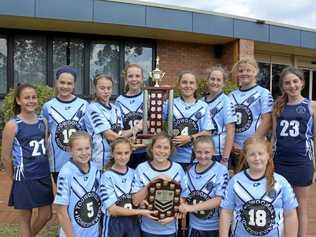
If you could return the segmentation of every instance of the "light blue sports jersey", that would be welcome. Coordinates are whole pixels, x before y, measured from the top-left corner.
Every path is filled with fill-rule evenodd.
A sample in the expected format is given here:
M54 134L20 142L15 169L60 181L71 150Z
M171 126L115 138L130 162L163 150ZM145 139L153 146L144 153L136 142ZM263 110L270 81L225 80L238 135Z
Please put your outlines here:
M207 169L202 172L198 172L196 169L196 164L190 168L187 174L188 179L188 184L189 194L187 199L190 204L197 204L208 200L217 197L224 197L224 193L229 179L227 168L223 165L215 161ZM190 213L189 218L190 222L189 227L198 230L208 231L211 230L219 230L219 208L215 208L215 209L196 212L197 213Z
M110 213L106 210L114 204L121 207L128 208L132 209L132 197L131 199L132 184L134 176L134 170L128 167L126 173L120 173L114 170L109 170L104 173L101 178L100 190L100 194L102 203L102 210L106 215L104 218L104 223L102 232L103 232L102 236L108 236L108 232L111 227L109 224L111 219ZM133 216L128 218L134 218Z
M192 135L202 131L214 130L214 126L210 117L207 111L207 104L204 102L199 100L193 103L186 103L181 97L177 97L174 101L173 110L173 136L184 135ZM192 143L189 143L182 146L178 146L173 154L171 159L176 162L183 163L191 163L192 155ZM168 111L167 106L164 106L164 118L167 118Z
M245 140L253 135L256 131L260 124L260 119L263 114L272 112L273 100L271 93L266 89L258 85L256 85L246 90L237 89L230 93L229 95L235 108L237 121L236 120L236 124L234 142L243 147Z
M107 140L104 135L105 131L110 129L115 132L119 132L122 127L122 121L120 111L116 106L111 103L107 106L100 102L96 101L90 103L87 108L86 115L85 113L84 119L85 125L88 132L91 136L93 141L92 155L92 159L97 165L98 169L102 170L109 160L111 155L110 143Z
M68 214L70 218L74 235L77 237L94 237L99 236L100 232L99 228L99 224L101 216L101 200L99 194L99 186L101 173L92 162L89 162L89 171L85 173L70 159L62 168L59 174L57 184L57 190L54 203L67 206ZM59 235L59 237L67 237L61 228Z
M223 155L224 146L225 146L227 132L226 129L226 125L231 123L235 123L236 121L236 115L234 107L229 97L227 96L222 92L221 93L216 96L216 97L209 101L207 101L207 97L204 97L202 100L206 102L208 105L208 111L212 120L215 129L212 134L213 142L214 140L215 150L215 155L219 156Z
M150 162L146 161L138 165L135 172L135 175L132 186L132 193L135 193L141 190L154 179L158 176L162 174L169 176L173 180L179 183L182 189L181 193L181 197L186 197L188 193L187 184L183 168L179 164L174 162L170 162L170 166L166 169L162 170L158 170L153 167ZM141 228L144 232L160 235L174 234L177 230L177 224L175 219L171 223L163 225L158 222L143 216L141 224Z
M50 157L50 162L51 172L59 172L61 168L70 158L68 142L70 137L73 132L80 130L84 130L84 125L82 119L88 104L86 101L76 96L72 101L63 101L56 97L49 101L44 104L41 112L43 116L47 119L48 123L48 130L50 134L49 139Z
M17 181L39 179L45 177L50 176L49 165L45 144L46 125L43 117L38 117L36 122L32 124L25 122L18 117L16 117L13 119L16 125L16 133L13 141L12 148L12 161L14 170L14 174L13 179Z
M275 184L271 192L266 192L266 178L252 179L248 174L248 169L233 176L229 182L225 193L225 197L221 204L221 208L230 209L234 210L234 215L231 236L237 237L254 236L265 236L270 237L283 236L283 212L291 209L295 209L298 205L295 195L290 185L283 176L276 173L274 175Z

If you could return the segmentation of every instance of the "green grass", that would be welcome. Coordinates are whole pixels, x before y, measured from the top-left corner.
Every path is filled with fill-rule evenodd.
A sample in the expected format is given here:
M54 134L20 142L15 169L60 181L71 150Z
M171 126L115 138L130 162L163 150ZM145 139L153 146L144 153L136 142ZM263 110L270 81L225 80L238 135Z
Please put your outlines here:
M0 236L11 237L15 237L19 236L19 226L16 224L0 224ZM56 226L45 226L43 230L41 231L39 235L36 236L40 237L54 237L56 236L57 228Z

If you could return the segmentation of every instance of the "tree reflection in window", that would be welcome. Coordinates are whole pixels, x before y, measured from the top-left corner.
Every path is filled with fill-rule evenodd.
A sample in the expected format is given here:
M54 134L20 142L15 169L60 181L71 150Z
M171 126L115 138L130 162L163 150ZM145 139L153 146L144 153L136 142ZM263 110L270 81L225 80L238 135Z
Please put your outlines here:
M3 38L0 38L0 92L1 94L5 94L7 89L7 40Z
M100 74L104 74L112 76L113 80L113 95L119 95L119 76L120 54L119 45L109 42L101 43L95 42L91 44L90 63L90 95L94 94L94 88L93 81L96 75Z
M16 36L14 43L15 43L14 48L14 84L15 86L19 83L42 84L46 84L46 38L39 36Z
M84 77L83 73L84 67L84 59L83 61L84 53L84 45L83 41L73 39L69 40L60 38L58 38L53 41L53 71L54 73L53 78L55 79L56 72L59 67L65 65L69 65L75 68L77 72L77 80L75 86L75 93L81 95L83 94L83 83Z

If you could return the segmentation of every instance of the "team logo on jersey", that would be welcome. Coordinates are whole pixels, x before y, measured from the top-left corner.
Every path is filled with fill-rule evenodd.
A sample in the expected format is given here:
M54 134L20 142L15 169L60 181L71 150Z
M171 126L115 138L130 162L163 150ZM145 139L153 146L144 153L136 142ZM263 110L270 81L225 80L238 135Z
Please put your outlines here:
M69 149L68 145L70 136L75 132L82 129L78 121L71 120L67 120L58 124L55 135L55 141L59 148L65 151L69 151Z
M175 136L182 135L189 135L197 133L199 130L199 128L197 122L189 118L181 118L179 119L175 119L173 123L173 127L174 127L173 131L173 135ZM187 144L184 146L188 145L190 144Z
M262 236L268 234L272 229L275 222L275 211L273 205L269 202L264 200L260 200L256 199L257 200L251 200L245 203L242 208L241 213L241 220L243 225L247 232L251 234L252 235L258 236Z
M120 196L117 200L115 204L118 206L125 208L132 209L133 207L132 202L132 198L131 194L124 194Z
M305 114L306 112L306 108L305 107L301 105L302 106L299 106L296 108L296 112L299 114Z
M199 112L201 111L197 112L196 111L195 116L198 120L202 118L202 116L203 116L201 112Z
M138 112L137 113L133 112L126 114L123 123L124 128L129 129L133 126L135 126L137 122L140 122L138 121L142 120L142 114Z
M242 104L240 104L236 106L236 115L237 119L236 124L236 132L239 133L243 132L249 129L250 128L253 121L253 116L251 110L246 106Z
M209 198L208 194L198 190L194 190L188 195L187 200L189 204L193 205L209 200ZM215 209L210 209L212 210L205 210L194 212L192 213L198 218L203 219L207 219L213 216L215 212Z
M205 188L210 192L211 192L214 187L214 186L213 182L208 182Z
M97 194L97 193L92 191L87 193L82 197L80 199L76 204L74 210L74 218L78 225L84 228L88 228L99 222L101 215L101 202L100 198Z

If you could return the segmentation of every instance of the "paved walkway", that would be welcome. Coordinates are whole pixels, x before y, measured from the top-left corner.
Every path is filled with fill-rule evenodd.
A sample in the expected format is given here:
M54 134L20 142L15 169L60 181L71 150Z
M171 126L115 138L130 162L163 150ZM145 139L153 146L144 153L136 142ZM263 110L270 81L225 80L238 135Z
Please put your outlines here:
M0 223L18 223L18 221L16 217L16 212L14 209L7 206L7 202L10 190L10 184L11 186L9 179L4 175L2 171L0 171ZM316 184L312 187L311 191L311 195L309 207L309 227L308 231L309 237L315 236L316 237ZM56 223L56 215L54 214L52 219L49 224L50 225L55 225Z

